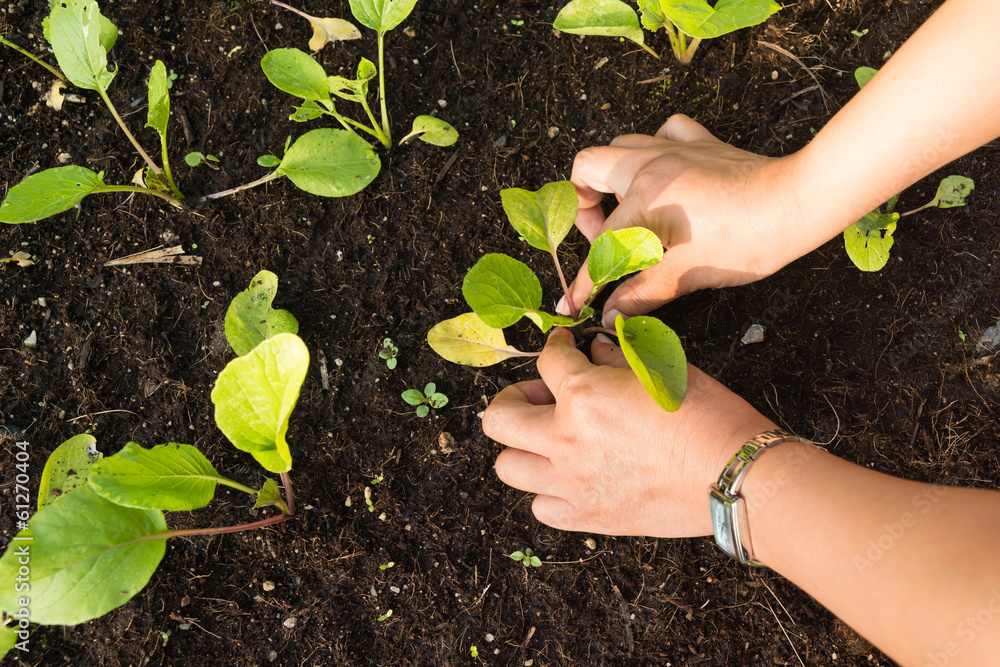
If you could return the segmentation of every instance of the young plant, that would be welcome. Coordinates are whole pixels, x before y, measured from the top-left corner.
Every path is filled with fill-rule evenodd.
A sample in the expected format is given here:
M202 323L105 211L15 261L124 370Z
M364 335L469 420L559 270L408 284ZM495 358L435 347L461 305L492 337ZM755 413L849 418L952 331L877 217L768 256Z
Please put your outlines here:
M218 170L220 168L212 163L218 163L221 161L216 156L209 154L207 155L197 151L193 151L184 155L184 161L189 167L194 168L202 164L204 164L214 170Z
M147 449L131 441L115 455L102 458L91 435L83 434L66 441L52 453L43 471L38 494L38 510L29 520L26 511L19 518L19 532L0 561L0 609L26 633L28 624L75 625L100 616L126 603L146 585L165 554L166 539L173 537L219 534L262 528L287 521L296 513L289 474L293 463L285 436L309 363L309 353L301 339L290 333L278 333L229 363L220 374L212 393L216 424L235 447L252 455L264 469L280 476L282 490L271 477L258 490L220 475L208 459L190 444L168 443ZM256 508L275 506L281 512L255 522L223 527L169 530L164 511L192 511L210 503L219 483L250 495Z
M873 272L882 269L888 262L890 250L894 244L893 234L899 219L931 207L948 208L964 206L968 195L973 191L975 185L972 179L957 175L951 175L941 181L933 199L924 205L903 213L893 212L900 195L893 196L885 206L885 213L878 207L845 230L843 237L847 254L856 267L865 272ZM878 73L874 68L862 67L855 70L855 77L861 89Z
M539 567L542 565L542 561L538 557L533 555L531 548L527 548L523 551L516 551L507 556L516 562L520 562L525 568L532 567Z
M390 124L386 104L384 66L384 38L386 33L399 25L412 12L417 0L350 0L351 12L359 22L378 33L378 66L363 57L357 67L354 79L338 76L328 76L321 65L312 57L299 49L283 48L268 52L261 61L263 71L272 84L281 90L302 100L289 118L302 123L326 115L331 116L347 130L359 130L378 140L388 149L392 144ZM315 52L331 39L355 39L348 29L357 31L351 24L340 19L319 19L294 10L310 21L314 29L314 35L308 46ZM414 123L414 131L406 137L418 136L425 141L441 146L452 145L459 134L447 122L428 116L420 116ZM368 120L367 124L340 113L336 107L335 98L361 105ZM379 95L381 117L378 121L368 102L369 83L378 73ZM292 9L277 0L271 0L272 4Z
M436 384L432 382L427 384L422 392L417 389L410 389L403 392L402 397L404 401L411 405L416 406L416 412L417 416L422 418L428 416L430 408L441 409L448 403L448 398L442 393L436 391Z
M537 356L541 353L521 352L507 344L502 330L526 317L544 333L554 326L578 327L595 313L590 305L601 287L630 274L654 265L662 259L663 247L656 235L644 228L605 231L593 242L588 259L588 273L595 287L582 304L568 303L572 317L541 311L542 293L540 281L527 265L505 254L486 254L466 275L462 289L464 297L473 311L435 325L428 334L428 343L442 357L452 362L479 367L492 365L508 358ZM585 333L600 331L616 336L628 362L654 401L667 411L676 411L686 391L687 379L686 358L678 336L663 323L653 317L634 317L627 320L618 317L613 331L599 327L584 329ZM578 210L578 201L574 186L567 181L545 184L538 192L510 188L501 192L502 204L511 224L528 244L551 254L564 294L568 297L569 291L558 257L557 248L573 226Z
M572 0L559 12L553 25L554 29L573 34L617 37L629 39L656 57L661 57L646 44L642 27L653 32L663 28L666 32L676 59L683 65L689 65L702 39L718 37L743 28L760 24L782 7L771 0L719 0L714 7L705 0L637 0L642 22L633 8L620 0Z
M398 347L393 342L390 338L385 338L382 344L382 349L379 351L378 356L385 361L388 369L391 370L395 369L397 365L397 357L399 353Z

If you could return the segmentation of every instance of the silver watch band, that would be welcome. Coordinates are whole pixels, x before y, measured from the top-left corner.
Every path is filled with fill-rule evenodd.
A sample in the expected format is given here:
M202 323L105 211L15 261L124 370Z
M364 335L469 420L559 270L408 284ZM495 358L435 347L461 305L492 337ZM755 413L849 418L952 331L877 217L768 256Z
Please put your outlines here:
M715 540L722 550L743 564L762 568L764 564L756 560L752 547L746 503L738 494L745 475L753 462L764 450L788 441L800 442L811 444L808 440L800 438L782 430L774 430L761 433L745 443L729 462L716 483L710 486L709 502Z

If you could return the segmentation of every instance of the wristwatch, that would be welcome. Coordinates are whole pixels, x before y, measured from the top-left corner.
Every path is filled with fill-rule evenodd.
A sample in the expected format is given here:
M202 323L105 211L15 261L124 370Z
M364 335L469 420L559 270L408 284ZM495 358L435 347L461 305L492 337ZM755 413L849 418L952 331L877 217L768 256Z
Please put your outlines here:
M710 486L709 502L715 541L721 549L741 563L754 567L765 567L763 563L757 561L754 555L748 522L748 513L745 500L737 495L745 475L754 460L765 450L786 442L800 442L812 445L810 441L800 438L782 430L772 430L761 433L745 443L727 465L716 483Z

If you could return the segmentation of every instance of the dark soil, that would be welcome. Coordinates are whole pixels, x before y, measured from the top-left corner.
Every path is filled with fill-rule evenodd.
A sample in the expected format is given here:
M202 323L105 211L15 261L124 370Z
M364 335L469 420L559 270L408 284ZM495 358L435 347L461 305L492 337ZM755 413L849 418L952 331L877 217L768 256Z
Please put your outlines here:
M499 205L499 190L567 178L576 151L630 132L652 133L670 113L685 112L737 146L773 156L804 144L856 90L853 68L880 65L940 3L917 0L804 0L763 25L703 44L692 67L683 69L616 40L558 35L550 28L560 3L422 0L404 26L388 36L389 108L398 138L415 115L436 112L462 132L458 145L442 149L417 142L383 152L383 172L365 192L345 199L317 199L282 181L188 212L167 210L157 201L106 194L42 223L0 228L0 256L23 249L39 259L34 267L0 264L0 420L7 433L30 442L33 489L48 454L64 440L89 428L106 454L130 441L194 443L228 476L258 486L264 475L214 427L209 396L217 374L232 356L220 332L227 304L263 268L281 277L278 302L297 317L314 360L289 432L300 515L266 531L171 540L164 561L144 591L107 616L72 628L37 628L22 662L31 665L527 665L886 665L892 662L790 583L770 571L748 571L721 555L709 538L668 541L566 533L537 524L526 496L499 483L491 467L500 447L482 435L478 415L499 388L534 375L532 363L469 370L438 359L424 339L432 324L466 311L459 285L482 253L522 250ZM974 341L1000 317L1000 148L988 145L902 193L903 211L928 201L941 177L954 172L975 178L977 187L966 208L924 211L900 224L890 265L874 275L853 268L839 238L754 286L689 295L659 313L683 338L688 355L781 424L862 465L921 481L994 487L1000 484L1000 360L975 365ZM183 191L198 196L263 176L255 160L307 129L287 120L292 101L265 80L258 63L268 48L304 47L311 32L302 18L254 0L104 1L101 8L123 32L112 54L120 69L110 94L147 148L157 145L145 122L145 79L155 58L174 71L171 157ZM49 75L15 53L0 49L0 186L3 193L34 167L55 167L62 152L74 163L105 171L108 183L128 183L141 162L94 93L58 114L39 101ZM0 28L6 36L42 54L43 0L8 0L0 11ZM254 520L245 498L221 492L206 510L168 515L171 527L215 526ZM108 269L104 262L166 243L203 258L202 266L144 265ZM374 57L375 40L367 30L364 39L323 49L320 58L328 72L351 72L360 56ZM1 441L0 531L13 537L14 437ZM420 420L399 394L434 380L451 401ZM303 7L315 15L350 17L347 0L314 0ZM180 157L192 149L219 156L222 170L186 167ZM555 300L558 283L540 253L525 255ZM400 346L400 366L390 372L376 352L387 335ZM769 324L764 343L741 348L741 333L754 321ZM526 569L506 556L529 546L544 566ZM821 81L828 104L802 66L763 42L797 55ZM575 239L564 254L573 272L587 247ZM537 350L543 339L524 327L515 342ZM320 365L325 355L331 389L322 389ZM661 53L670 51L662 33L651 42ZM364 506L364 487L372 486L373 513ZM38 348L22 345L34 329Z

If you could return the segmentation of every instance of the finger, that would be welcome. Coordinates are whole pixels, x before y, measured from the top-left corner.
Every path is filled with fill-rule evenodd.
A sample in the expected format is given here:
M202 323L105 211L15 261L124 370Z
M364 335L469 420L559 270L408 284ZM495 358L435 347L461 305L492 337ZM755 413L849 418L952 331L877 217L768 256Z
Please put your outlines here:
M678 279L672 267L661 262L624 281L614 290L605 303L602 320L605 327L611 328L615 327L615 318L620 314L626 318L651 312L681 295Z
M598 205L603 198L603 194L614 194L624 197L635 175L651 158L648 151L613 146L587 148L578 153L574 161L570 180L576 187L581 209L589 209Z
M641 134L631 134L629 135L621 135L612 140L610 144L612 146L624 148L655 148L660 147L664 144L662 138Z
M657 132L655 137L679 142L704 141L722 142L700 124L684 114L674 114L666 121Z
M537 363L538 372L558 402L561 389L569 378L592 369L592 365L583 353L576 348L574 336L569 329L558 327L551 333L545 346L542 351Z
M568 501L560 497L549 495L537 495L532 503L532 512L539 521L556 529L571 531L579 531L584 529L577 518L575 507Z
M552 395L540 380L510 385L497 395L484 413L482 419L483 432L489 437L507 446L538 454L545 455L544 440L540 440L538 436L549 428L554 410Z
M595 364L622 368L628 367L629 365L620 346L616 345L606 334L599 334L594 340L591 345L591 355Z
M587 260L586 259L568 289L568 298L577 310L581 309L593 289L593 283L589 275ZM569 307L564 297L557 307L557 312L564 315L570 315L569 311Z
M495 470L498 477L503 483L514 488L531 493L551 493L555 490L553 470L551 461L544 456L514 448L507 448L498 455L495 465Z

